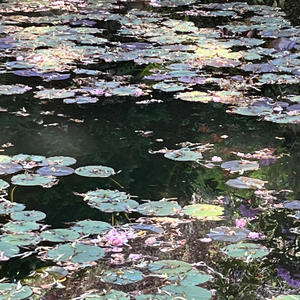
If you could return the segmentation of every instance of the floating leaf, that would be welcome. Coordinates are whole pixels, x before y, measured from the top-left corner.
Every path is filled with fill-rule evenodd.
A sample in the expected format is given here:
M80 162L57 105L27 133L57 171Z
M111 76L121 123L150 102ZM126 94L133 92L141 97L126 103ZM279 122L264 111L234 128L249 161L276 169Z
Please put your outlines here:
M0 166L0 175L13 174L19 172L19 171L23 170L23 167L20 165L16 163L1 163Z
M78 232L68 229L50 229L52 230L43 231L41 234L41 238L53 242L62 242L73 241L80 237L79 236Z
M13 245L8 242L2 241L0 241L0 256L2 259L0 260L7 260L12 257L18 254L20 250L19 249L16 245ZM4 258L6 257L7 259Z
M38 165L42 164L42 163L45 159L45 157L43 156L37 155L19 154L18 155L14 155L12 158L13 161L18 163L22 165L26 165L26 167L32 165L32 167L38 166Z
M172 202L168 201L160 200L162 201L151 201L138 206L137 209L138 212L145 215L162 216L169 216L177 214L181 209L181 208L177 202L173 201Z
M69 104L75 104L73 103L80 104L84 104L95 103L99 101L99 99L94 97L82 96L78 96L75 98L67 98L63 100L64 103Z
M62 156L54 156L46 159L43 163L44 165L57 166L69 166L75 164L77 162L75 158Z
M289 294L291 295L282 295L278 296L273 300L300 300L300 295L293 295Z
M105 212L130 212L136 208L139 204L134 200L130 199L130 195L126 194L125 192L121 192L117 190L95 190L97 191L92 191L85 194L84 199L89 205L98 209Z
M232 161L228 161L221 164L221 168L228 170L230 170L231 173L238 172L242 174L243 173L246 171L256 170L259 169L259 165L258 162L254 161L242 160L234 160Z
M37 235L33 233L13 233L15 234L10 234L2 235L0 239L1 242L7 242L13 245L22 246L36 245L37 244L40 242L40 237Z
M9 283L0 283L0 299L16 300L23 299L27 298L31 296L33 292L30 287L26 286L22 286L21 284Z
M84 299L105 300L130 300L130 297L125 293L121 291L117 291L117 290L112 289L104 295L96 294L92 293L94 294L85 295L85 297Z
M269 254L269 250L266 247L259 244L249 243L242 243L238 244L233 244L223 247L221 250L227 255L234 258L245 259L251 258L251 259L264 257L265 256Z
M174 300L174 297L172 296L166 295L168 294L164 295L147 294L145 295L140 295L135 297L136 300Z
M135 283L139 281L143 280L143 273L137 270L131 269L120 269L118 270L108 270L103 273L101 277L101 280L106 283L109 283L119 285L125 285Z
M37 230L39 229L41 225L35 222L23 221L18 221L14 222L9 222L4 225L3 224L2 230L5 231L15 233L20 233L24 232Z
M69 167L61 166L46 166L37 170L37 173L44 176L66 176L70 175L74 173L74 169Z
M185 214L198 219L203 220L218 220L222 219L220 217L223 213L224 208L219 206L207 204L192 204L194 205L189 205L184 207L183 210Z
M12 159L10 156L4 155L0 155L0 164L5 163L9 163L13 160Z
M86 177L108 177L115 174L115 172L112 168L104 166L84 166L86 167L81 167L76 169L75 172L78 175Z
M49 251L47 257L52 260L57 262L62 261L70 261L74 263L78 263L80 264L87 263L101 259L105 256L105 250L97 246L81 244L82 243L67 243L69 244L64 244L56 246L55 248Z
M248 235L250 231L244 228L220 226L210 230L210 233L206 235L214 240L230 242L238 242L244 240L246 240Z
M263 181L255 178L245 177L239 177L235 179L230 179L225 183L231 187L243 189L262 189L266 181Z
M209 300L211 297L211 292L206 289L196 286L189 286L173 285L169 285L171 286L166 286L161 289L171 294L174 297L182 297L183 299L190 300L200 300L198 299L205 300Z
M4 202L0 202L0 215L10 214L14 212L21 211L25 209L25 205L20 203L16 203L8 201L2 201Z
M196 162L203 158L202 154L201 152L193 151L188 148L183 148L181 149L169 151L168 152L164 154L164 157L172 160L181 161L196 161Z
M293 201L288 201L284 202L284 207L289 209L296 210L300 210L300 202L299 200L295 200Z
M19 174L21 175L16 175L11 178L12 183L16 185L27 186L38 186L36 185L45 186L51 184L56 178L52 176L43 176L39 174Z
M15 85L0 85L0 95L10 95L23 94L28 91L32 89L28 86L17 84L13 84Z
M40 211L30 210L32 211L28 211L22 210L24 211L15 212L11 213L11 216L12 220L19 221L38 221L42 220L46 218L46 214Z
M8 183L5 181L1 179L0 180L0 191L1 191L8 188L9 187L9 183Z
M96 234L100 234L106 231L111 229L113 227L108 223L100 221L84 220L83 221L79 221L74 224L71 228L73 230L85 235Z

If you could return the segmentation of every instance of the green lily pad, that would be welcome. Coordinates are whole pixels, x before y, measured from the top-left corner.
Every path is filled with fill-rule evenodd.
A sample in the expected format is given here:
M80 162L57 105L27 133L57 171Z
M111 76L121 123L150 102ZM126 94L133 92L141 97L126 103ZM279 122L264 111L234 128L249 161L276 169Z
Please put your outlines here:
M179 161L194 161L198 162L199 160L203 158L202 154L201 152L193 151L188 148L183 148L181 149L169 151L168 152L164 154L164 157L172 160Z
M125 285L135 283L139 281L143 280L143 273L137 270L131 269L119 269L117 270L108 270L103 273L101 277L101 280L106 283L109 283L119 285Z
M264 246L260 245L261 244L247 243L241 243L239 244L233 244L223 247L221 250L227 255L234 258L245 259L252 258L250 259L260 258L265 256L269 254L270 251Z
M50 229L52 230L43 231L40 236L45 240L53 242L62 242L73 241L79 238L79 233L73 230L67 229Z
M75 173L78 175L86 177L108 177L113 175L116 174L114 170L112 168L104 166L87 166L83 167L80 167L75 170Z
M56 178L52 176L43 176L39 174L20 174L12 177L11 180L14 185L29 186L38 186L38 185L42 186L46 186L52 183Z
M228 170L232 173L238 172L242 174L243 173L246 171L256 170L259 169L259 165L258 162L254 161L242 160L235 160L231 161L228 161L221 164L221 168Z
M8 259L18 254L20 250L19 249L16 245L13 245L8 242L0 241L0 256L2 257L6 257ZM3 260L2 258L1 260Z
M150 271L157 274L162 274L169 281L174 281L181 285L188 286L197 285L205 282L211 279L211 276L204 273L198 270L193 268L190 264L182 261L170 260L163 260L157 261L152 263L148 266Z
M117 291L117 290L112 289L104 295L96 294L94 294L86 295L84 299L102 300L130 300L130 297L125 293L121 291Z
M13 245L20 246L20 247L24 246L35 245L39 243L41 239L40 238L39 236L33 233L15 233L11 234L1 235L0 240L2 242L7 242Z
M0 202L0 215L6 215L10 214L14 212L21 211L25 209L25 205L20 203L18 203L7 201L4 201Z
M43 164L45 165L56 166L70 166L76 164L76 162L77 162L75 158L62 156L55 156L47 158L46 159Z
M174 300L174 297L172 296L166 295L168 294L163 295L147 294L143 295L140 295L135 297L136 300Z
M0 180L0 191L8 188L9 187L9 183L8 183L5 181L1 179Z
M45 159L45 157L43 156L37 155L19 154L18 155L14 155L12 158L13 161L21 164L22 165L28 165L32 164L34 166L40 165Z
M172 83L163 82L162 82L155 84L151 87L154 89L158 89L164 92L175 92L185 90L186 88L187 87L182 84Z
M111 229L113 227L108 223L100 221L84 220L83 221L79 221L74 224L71 228L73 230L85 235L95 234L99 234Z
M74 173L74 169L70 167L60 166L46 166L37 170L37 173L44 176L66 176L70 175Z
M10 156L4 155L0 155L0 164L5 163L9 163L13 160L12 159Z
M246 240L248 235L250 232L249 230L244 228L234 227L221 226L210 230L210 233L206 235L214 240L230 242L238 242L244 240Z
M138 202L134 201L135 200L130 199L130 195L126 194L125 192L121 192L117 190L95 190L97 191L92 191L85 194L84 199L86 201L88 201L88 204L93 207L105 212L130 212L139 206Z
M24 232L38 230L40 227L42 225L35 222L21 221L17 221L15 222L9 222L4 225L3 224L2 230L5 231L15 233L20 233Z
M180 99L185 101L196 102L207 103L211 101L212 100L212 96L209 94L205 92L196 91L192 91L190 92L186 92L178 93L175 97L176 99Z
M189 205L184 207L183 210L185 214L198 219L203 220L220 220L222 215L223 215L224 208L219 206L207 204L192 204L194 205Z
M181 209L181 208L177 202L173 201L171 201L173 202L161 200L163 201L151 201L138 206L137 209L138 212L144 215L163 216L169 216L177 214Z
M282 295L278 296L273 300L300 300L300 295L293 295L289 294L291 295Z
M35 97L41 99L60 99L69 98L75 96L75 92L70 90L70 91L63 89L45 89L35 93Z
M262 189L266 181L263 181L255 178L245 177L239 177L235 179L230 179L225 183L231 187L243 189Z
M19 221L38 221L42 220L46 218L46 214L40 211L30 210L32 211L28 211L22 210L24 211L20 211L11 213L11 216L12 220Z
M0 283L0 299L14 300L18 300L27 298L31 296L33 292L30 287L26 286L22 286L21 284L9 283Z
M82 264L87 263L101 259L105 256L105 250L97 246L81 244L82 243L69 243L65 244L59 245L49 251L47 257L52 260L57 262L62 261L70 261L76 263Z
M162 288L162 291L165 291L169 293L174 297L181 297L186 300L200 300L198 299L204 300L208 300L211 298L211 294L209 290L196 286L189 286L173 285L169 285L171 286L166 286Z

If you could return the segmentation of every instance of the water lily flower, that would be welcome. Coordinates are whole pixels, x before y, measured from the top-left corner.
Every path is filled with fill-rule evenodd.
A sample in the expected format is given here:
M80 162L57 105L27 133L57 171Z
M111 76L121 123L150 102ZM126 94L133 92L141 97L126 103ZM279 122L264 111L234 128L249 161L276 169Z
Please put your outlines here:
M242 218L238 219L235 220L236 227L243 228L247 225L247 220Z

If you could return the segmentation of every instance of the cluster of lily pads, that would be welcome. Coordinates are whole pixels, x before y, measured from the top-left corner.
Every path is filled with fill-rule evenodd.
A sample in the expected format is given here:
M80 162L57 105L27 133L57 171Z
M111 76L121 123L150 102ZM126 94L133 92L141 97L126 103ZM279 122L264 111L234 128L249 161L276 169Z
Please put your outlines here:
M18 15L18 10L12 11L6 3L1 4L0 11L7 13L2 19L0 46L0 52L10 60L0 64L0 71L20 77L38 77L45 81L57 81L70 82L69 87L62 89L50 89L44 86L36 87L9 84L1 85L1 95L15 95L34 90L34 97L41 99L62 99L65 104L80 104L95 103L106 97L117 96L147 97L157 91L175 93L174 99L203 103L218 102L231 105L229 112L246 116L256 116L263 120L279 123L299 123L299 95L279 95L275 98L257 96L266 85L296 85L300 78L299 67L300 31L284 18L284 13L276 8L262 5L250 5L240 2L221 4L194 4L192 8L176 13L176 19L165 19L168 13L162 14L158 12L136 9L130 9L126 15L117 14L116 9L120 3L114 0L99 4L94 1L75 1L48 2L36 0L24 5L24 11L29 13L37 10L49 11L53 8L61 10L62 14L43 16ZM144 76L144 83L134 84L129 73L124 76L108 76L110 64L126 62L146 66L148 74ZM229 24L208 28L197 25L199 18L223 18L232 20ZM149 5L156 7L174 7L185 6L196 1L150 1ZM107 38L107 30L97 25L102 22L114 22L118 29ZM88 67L103 62L107 65L102 72ZM134 42L120 43L114 41L115 36L136 40ZM235 69L235 76L231 75L230 69ZM21 22L30 26L20 26ZM77 67L78 63L86 67ZM185 17L190 20L181 20Z

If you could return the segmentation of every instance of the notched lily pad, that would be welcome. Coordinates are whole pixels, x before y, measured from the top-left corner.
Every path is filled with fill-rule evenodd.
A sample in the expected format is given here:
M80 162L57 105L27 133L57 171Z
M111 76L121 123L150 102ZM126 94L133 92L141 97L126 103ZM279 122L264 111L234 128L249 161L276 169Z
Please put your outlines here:
M231 257L241 259L251 259L260 258L265 256L269 254L270 251L264 246L260 245L261 244L247 243L241 243L237 244L233 244L226 246L221 249L225 254Z
M54 156L46 159L43 164L45 165L54 166L63 166L65 167L70 166L76 164L76 159L72 157L60 156Z
M109 168L111 167L102 166L98 165L100 166L90 166L80 167L75 170L75 173L78 175L86 177L108 177L116 174L114 170L115 169Z
M13 163L1 163L0 166L0 175L4 175L17 173L18 172L24 169L23 168L20 164L15 163L11 162Z
M36 186L40 185L41 186L46 186L50 185L56 181L56 178L52 176L45 176L38 174L19 174L21 175L16 175L11 178L11 180L14 185L27 186Z
M32 211L28 211L22 210L24 211L15 212L11 213L11 219L17 221L38 221L42 220L46 218L46 214L40 211L30 210Z
M30 297L33 293L33 292L30 287L26 286L22 286L21 284L9 283L0 283L0 299L6 299L13 300L24 299Z
M219 206L207 204L194 204L192 205L184 206L183 211L185 214L190 216L204 221L205 220L220 220L222 215L223 215L224 208Z
M73 174L75 170L74 169L70 167L60 166L46 166L37 170L37 173L44 176L58 176L56 177L63 176L67 176Z
M71 228L73 230L84 235L99 234L111 229L113 227L108 223L100 221L86 220L82 220L84 221L79 221L74 224Z
M160 200L162 201L151 201L138 206L137 209L138 212L144 215L163 216L169 216L177 214L181 209L181 208L178 203L174 201L170 202L171 201Z
M103 273L101 277L101 280L106 283L109 283L119 285L125 285L135 283L139 281L143 280L143 273L137 270L131 269L119 269L117 270L108 270Z
M244 240L246 240L248 235L250 232L249 230L244 228L234 227L221 226L210 230L210 233L206 235L214 240L230 242L238 242Z
M13 234L9 234L3 235L0 237L0 241L3 242L7 242L13 245L20 246L20 247L24 246L35 245L39 243L41 239L40 238L37 234L31 233L15 233Z
M1 260L7 260L12 257L18 254L20 250L19 249L16 245L13 245L8 242L2 241L0 241L0 254ZM0 291L0 296L1 294L1 289Z
M0 191L7 189L9 187L9 183L8 183L5 181L1 179L0 180Z
M267 183L267 181L263 181L255 178L245 177L239 177L235 179L231 179L226 182L226 184L230 186L230 187L244 189L261 189L263 188L265 183Z
M4 201L0 202L0 215L6 215L10 214L14 212L21 211L25 209L25 205L20 203L18 203L7 201Z
M67 229L50 229L52 230L43 231L40 236L45 240L53 242L62 242L73 241L79 238L79 233L73 230Z
M99 260L105 256L105 250L97 246L90 245L86 245L81 243L67 243L69 244L64 244L56 246L56 247L48 252L47 258L57 262L64 261L70 261L74 263L82 264L91 262Z
M188 148L180 148L182 149L175 150L171 150L164 154L164 157L172 160L179 161L196 161L196 162L203 158L202 153L197 151L193 151Z
M228 161L221 164L221 168L228 170L232 173L238 172L241 174L242 174L246 171L250 171L259 169L259 165L258 162L254 161L242 160L235 160L231 161Z

